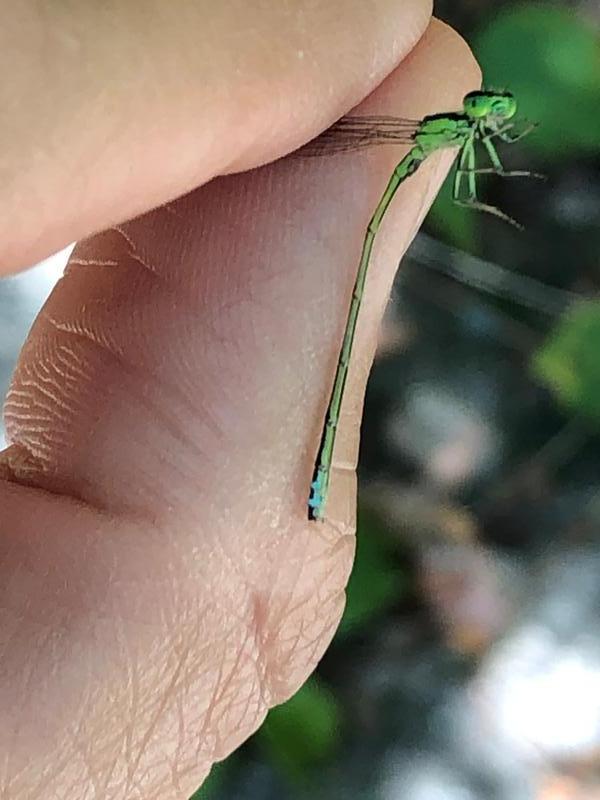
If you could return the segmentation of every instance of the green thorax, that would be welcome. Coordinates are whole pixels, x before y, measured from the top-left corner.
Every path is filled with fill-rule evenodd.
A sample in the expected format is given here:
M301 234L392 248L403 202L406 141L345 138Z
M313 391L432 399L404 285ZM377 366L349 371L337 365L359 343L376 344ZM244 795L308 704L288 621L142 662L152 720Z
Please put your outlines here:
M460 146L473 134L474 122L465 115L457 114L434 115L425 117L419 126L414 136L415 142L423 152L424 158L436 150L443 148Z

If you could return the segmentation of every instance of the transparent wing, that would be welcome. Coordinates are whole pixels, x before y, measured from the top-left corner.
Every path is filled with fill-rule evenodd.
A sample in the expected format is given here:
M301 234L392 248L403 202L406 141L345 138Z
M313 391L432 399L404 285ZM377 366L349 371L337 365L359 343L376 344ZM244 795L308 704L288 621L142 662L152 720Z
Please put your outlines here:
M420 122L391 116L362 116L358 117L348 116L342 118L315 139L300 148L294 155L301 157L313 157L356 150L381 144L412 144Z

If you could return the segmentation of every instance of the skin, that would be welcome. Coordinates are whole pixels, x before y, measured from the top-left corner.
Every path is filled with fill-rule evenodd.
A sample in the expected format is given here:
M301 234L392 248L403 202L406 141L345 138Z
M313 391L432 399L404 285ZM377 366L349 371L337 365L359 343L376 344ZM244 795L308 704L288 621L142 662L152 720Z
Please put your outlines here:
M394 148L307 162L292 158L239 174L293 150L369 95L355 113L392 113L413 118L459 105L463 95L480 84L479 72L465 44L448 27L429 21L430 5L419 0L342 0L211 4L177 0L163 19L160 4L61 2L1 3L0 59L11 80L0 84L3 132L0 265L12 272L74 239L98 232L79 245L24 347L5 412L11 445L0 457L0 720L0 799L69 798L182 800L198 788L214 761L224 758L259 727L269 707L290 697L312 672L337 628L352 560L359 418L379 324L399 257L410 242L450 163L452 154L435 155L401 190L380 232L361 313L325 523L307 523L305 501L365 225L399 154ZM126 219L161 203L167 205L125 224Z

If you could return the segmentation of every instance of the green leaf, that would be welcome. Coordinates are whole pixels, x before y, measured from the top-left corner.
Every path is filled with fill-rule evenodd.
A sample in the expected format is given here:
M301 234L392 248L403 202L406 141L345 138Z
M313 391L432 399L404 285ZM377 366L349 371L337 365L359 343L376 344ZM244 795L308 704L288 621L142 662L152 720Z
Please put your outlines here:
M341 712L339 704L332 693L314 674L295 695L284 704L273 709L269 713L263 725L256 735L257 740L267 753L270 762L279 767L284 774L294 783L304 783L309 776L310 769L322 761L330 757L338 745L341 726Z
M508 88L516 95L519 105L519 115L541 123L534 134L523 140L523 146L544 152L546 156L596 152L600 138L600 79L600 40L598 30L574 9L558 4L545 2L520 4L503 10L473 39L473 49L482 67L486 88Z
M561 403L578 413L600 423L600 302L590 302L578 306L573 312L566 316L550 338L536 355L533 362L534 371L553 391Z
M354 567L348 584L346 608L337 635L342 636L365 625L374 617L381 614L401 597L406 584L405 578L394 562L394 549L390 544L389 537L374 515L361 509L358 520L357 545Z

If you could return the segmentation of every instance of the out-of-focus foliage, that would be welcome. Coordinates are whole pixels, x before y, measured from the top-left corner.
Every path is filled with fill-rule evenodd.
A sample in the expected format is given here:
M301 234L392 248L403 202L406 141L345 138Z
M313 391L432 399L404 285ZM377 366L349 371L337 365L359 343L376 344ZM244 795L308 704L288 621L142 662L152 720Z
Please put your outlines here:
M558 4L544 3L521 4L505 9L483 27L471 42L476 56L482 67L485 83L492 88L508 88L518 99L520 113L540 124L534 135L523 140L523 147L542 153L549 160L564 158L568 154L597 151L600 138L600 34L581 13Z
M357 631L371 619L382 613L401 598L406 581L403 575L394 564L394 553L389 543L389 539L374 516L362 510L359 517L355 562L347 589L347 598L345 610L338 632L338 636Z
M342 713L340 706L332 692L314 675L288 702L271 710L257 736L257 741L273 765L277 767L292 783L302 784L310 780L310 769L331 757L338 743L341 729Z
M228 773L231 772L235 762L235 756L230 756L229 758L214 765L208 777L203 784L193 795L189 800L212 800L217 797Z
M573 412L578 413L600 424L600 302L591 302L583 304L565 318L536 356L533 363L536 372L549 386L561 402Z

